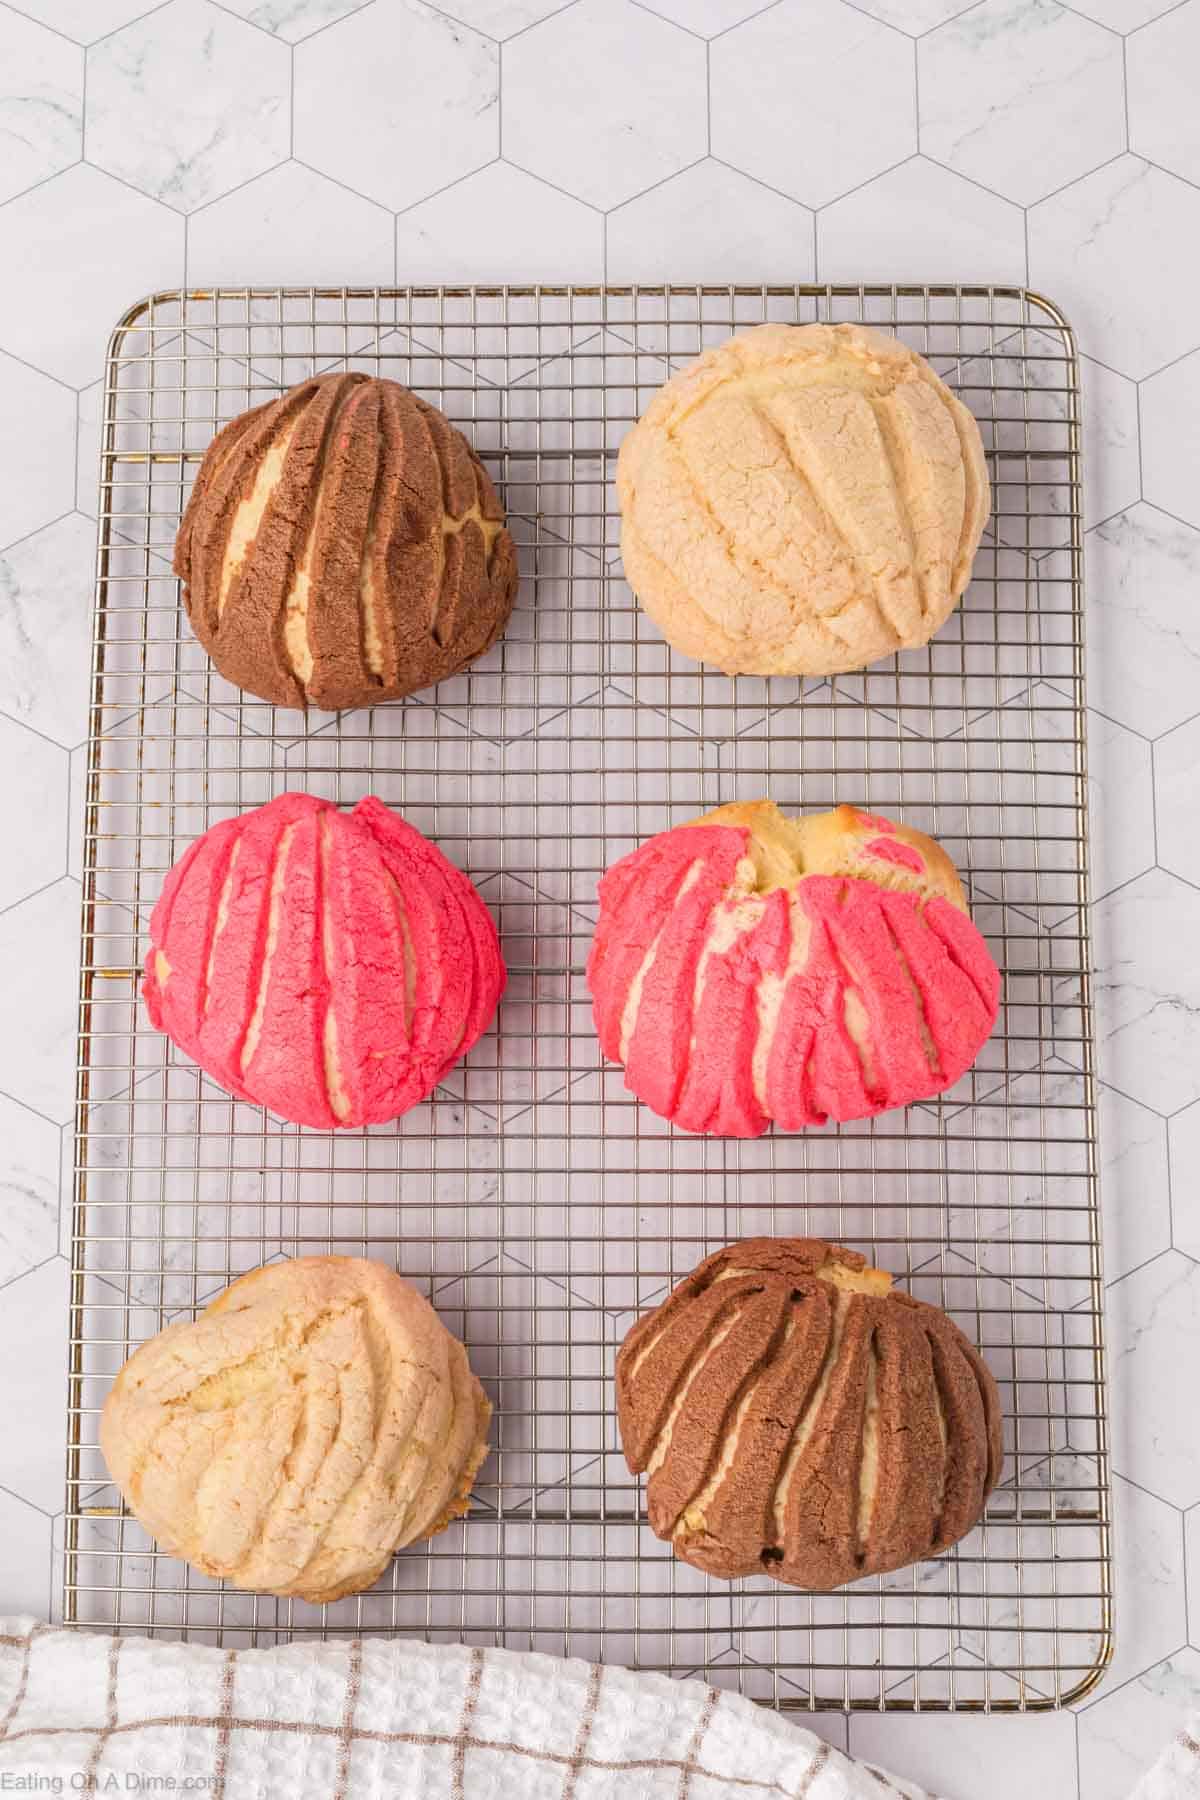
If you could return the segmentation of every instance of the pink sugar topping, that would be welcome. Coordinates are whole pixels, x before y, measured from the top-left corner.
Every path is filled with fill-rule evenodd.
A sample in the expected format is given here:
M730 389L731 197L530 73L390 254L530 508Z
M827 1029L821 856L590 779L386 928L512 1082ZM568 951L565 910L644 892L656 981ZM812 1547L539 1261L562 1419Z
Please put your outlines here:
M923 859L915 848L896 838L878 837L869 842L865 847L865 853L919 873L923 872L925 865Z

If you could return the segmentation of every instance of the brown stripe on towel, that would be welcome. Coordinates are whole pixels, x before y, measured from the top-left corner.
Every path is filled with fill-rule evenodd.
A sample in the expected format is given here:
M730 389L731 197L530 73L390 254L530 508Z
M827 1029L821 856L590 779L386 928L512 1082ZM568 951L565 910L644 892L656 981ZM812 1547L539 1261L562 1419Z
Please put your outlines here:
M697 1760L702 1743L716 1708L719 1697L718 1690L710 1686L706 1691L705 1701L690 1742L686 1758L682 1766L678 1800L688 1800L693 1774L700 1773Z
M600 1664L592 1664L578 1732L571 1760L567 1768L561 1800L574 1800L579 1773L585 1763L585 1752L595 1720L602 1672Z
M333 1800L346 1800L348 1790L350 1757L354 1736L354 1717L361 1688L363 1647L361 1639L354 1639L351 1643L345 1700L339 1736L339 1748L337 1770Z
M93 1791L97 1785L95 1779L100 1758L107 1743L117 1727L117 1688L118 1666L122 1641L119 1637L113 1637L110 1641L108 1661L108 1678L106 1700L106 1722L104 1728L98 1731L83 1772L82 1787L84 1791Z
M25 1637L13 1637L2 1640L5 1644L15 1648L19 1646L23 1649L21 1671L13 1697L0 1724L0 1740L6 1739L12 1724L18 1714L27 1690L30 1665L34 1640L45 1627L36 1623Z
M213 1800L224 1800L232 1720L232 1709L237 1649L229 1649L225 1655L219 1692L219 1709L217 1740L214 1761L214 1777Z
M828 1762L830 1755L830 1747L828 1743L822 1742L802 1780L796 1791L796 1800L804 1800L804 1796L809 1795L817 1778Z
M468 1729L474 1714L480 1690L483 1668L483 1651L477 1647L471 1651L471 1663L462 1712L454 1741L454 1753L452 1764L451 1800L465 1800L465 1756L468 1745Z

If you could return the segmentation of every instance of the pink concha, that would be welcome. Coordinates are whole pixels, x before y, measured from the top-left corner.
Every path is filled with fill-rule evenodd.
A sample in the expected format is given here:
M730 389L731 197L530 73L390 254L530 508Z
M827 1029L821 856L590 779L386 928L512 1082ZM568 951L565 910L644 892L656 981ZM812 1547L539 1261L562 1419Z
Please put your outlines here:
M473 1046L492 1019L506 979L494 923L472 883L412 826L371 795L348 813L310 795L291 793L214 827L194 843L169 873L152 917L143 993L151 1021L227 1090L291 1121L318 1128L356 1128L393 1119L427 1097L452 1066Z
M612 867L599 883L600 915L587 973L604 1056L625 1065L626 1086L656 1112L687 1131L743 1137L760 1135L772 1122L787 1131L859 1118L935 1096L971 1067L996 1020L1000 985L998 970L969 915L953 866L936 844L920 833L845 807L804 820L785 820L769 802L732 807L657 836Z

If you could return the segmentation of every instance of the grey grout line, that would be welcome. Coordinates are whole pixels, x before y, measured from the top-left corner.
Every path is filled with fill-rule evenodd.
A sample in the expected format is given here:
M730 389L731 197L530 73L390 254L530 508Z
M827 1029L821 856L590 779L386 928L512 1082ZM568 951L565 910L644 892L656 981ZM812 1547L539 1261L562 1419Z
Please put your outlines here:
M807 212L815 218L816 212L820 210L758 176L752 176L727 158L711 152L707 160L723 168L793 206Z
M84 164L86 160L82 154L69 163L38 179L0 203L0 224L2 224L5 209L27 198L37 191Z
M912 41L913 69L914 116L917 153L922 155L921 128L921 102L919 40L915 38Z
M436 199L440 198L480 174L485 170L495 166L504 160L497 154L461 175L455 178L433 192L393 210L395 219L401 218ZM311 165L306 165L315 173L323 173ZM347 187L347 191L357 193L359 191ZM367 196L359 194L360 198L367 199ZM508 166L513 167L518 166L509 162ZM379 205L379 201L373 201L372 204ZM535 175L533 179L542 179ZM339 185L346 186L345 182Z
M606 218L627 208L651 195L688 172L702 167L707 161L714 160L706 153L681 167L663 176L646 187L602 210Z

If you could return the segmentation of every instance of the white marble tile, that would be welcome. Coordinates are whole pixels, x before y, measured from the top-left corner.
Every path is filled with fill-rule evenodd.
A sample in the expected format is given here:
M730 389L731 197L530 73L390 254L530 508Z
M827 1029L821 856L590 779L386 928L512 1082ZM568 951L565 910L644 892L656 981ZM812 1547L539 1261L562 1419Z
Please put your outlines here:
M1140 390L1142 465L1146 499L1200 528L1200 351L1195 352L1144 382Z
M1111 33L1050 0L986 0L922 39L918 50L921 146L925 153L1026 206L1093 169L1125 149L1123 58L1120 41Z
M1180 0L1072 0L1074 10L1120 33L1130 33L1171 10Z
M18 14L5 10L0 16L0 203L71 164L81 154L82 126L83 51Z
M964 10L962 0L851 0L857 9L912 35L921 35L946 22Z
M0 991L4 992L7 1017L22 1020L21 1031L0 1036L0 1089L54 1121L65 1122L73 1113L78 971L78 951L81 899L78 883L65 879L0 915Z
M289 42L296 42L368 4L370 0L221 0L224 9Z
M639 0L645 9L709 39L765 10L771 0Z
M1152 1667L1124 1687L1082 1709L1079 1715L1079 1792L1082 1800L1127 1800L1136 1784L1200 1702L1200 1653L1188 1647Z
M1091 844L1091 894L1094 901L1152 867L1155 861L1154 800L1150 746L1143 738L1089 709L1087 729L1089 813ZM1069 729L1064 715L1054 715L1059 730Z
M388 208L407 207L494 159L499 149L499 53L495 44L417 0L395 0L390 7L373 6L353 14L311 40L297 45L294 55L294 155Z
M1200 1169L1200 1102L1172 1116L1168 1124L1168 1137L1171 1179L1171 1202L1173 1241L1176 1247L1200 1262L1200 1181L1197 1174Z
M82 744L70 753L68 812L68 865L68 874L80 880L82 876L83 848L83 835L85 820L85 802L87 775L88 747Z
M5 475L0 484L0 546L11 545L71 508L74 484L68 477L67 461L74 456L74 397L69 389L0 351L0 467Z
M1010 1716L877 1715L857 1712L850 1721L850 1749L853 1756L892 1768L935 1793L958 1800L1012 1800L1013 1793L1037 1796L1039 1800L1065 1800L1073 1792L1075 1772L1075 1726L1069 1714Z
M1088 534L1086 548L1089 700L1100 711L1150 737L1174 728L1195 713L1200 692L1200 617L1195 604L1196 583L1200 578L1200 532L1141 502L1106 521Z
M19 12L38 21L81 44L90 44L150 10L146 0L20 0Z
M1130 149L1192 181L1200 183L1200 115L1196 107L1195 76L1200 63L1200 7L1186 3L1129 38L1127 48Z
M1200 965L1193 951L1200 932L1200 892L1157 868L1105 898L1094 909L1096 971L1094 983L1101 1076L1125 1093L1168 1115L1200 1097Z
M7 1449L4 1461L5 1487L50 1514L63 1508L65 1468L65 1429L52 1434L35 1430L41 1420L52 1418L62 1423L65 1413L69 1308L69 1268L63 1257L55 1257L6 1286L0 1313L0 1365L7 1370L21 1369L21 1380L0 1382L0 1440L7 1446L22 1445L15 1456Z
M1188 1607L1188 1637L1192 1646L1200 1649L1200 1506L1192 1508L1184 1514Z
M1128 376L1142 378L1196 345L1196 319L1192 296L1200 269L1200 190L1132 155L1123 156L1030 209L1028 216L1030 281L1062 307L1079 336L1081 348Z
M603 218L597 210L501 160L400 214L395 222L397 280L402 284L432 282L595 283L603 270ZM511 222L518 217L525 221L524 230L515 234Z
M714 41L711 53L711 147L713 154L807 205L822 206L912 153L917 147L911 43L839 0L783 0L780 4Z
M0 861L0 909L12 906L66 874L66 846L62 815L67 800L68 762L66 750L0 714L0 766L4 771L5 786L0 812L7 842L15 848Z
M495 39L503 40L556 13L567 9L574 0L450 0L450 4L439 8L454 18Z
M719 163L707 159L609 213L607 224L607 274L613 282L806 282L814 279L813 218L808 209Z
M13 354L78 387L101 374L108 336L118 319L135 300L154 290L182 285L184 220L170 209L131 191L129 187L84 163L0 209L0 263L6 274L0 289L0 342Z
M816 218L820 279L834 282L863 280L995 282L1022 283L1025 277L1025 228L1022 210L923 157L917 156L821 210Z
M86 516L94 519L98 513L100 461L102 433L101 426L104 407L104 379L100 378L78 390L76 397L75 507Z
M623 0L581 0L581 4L518 37L505 51L503 152L508 159L596 206L612 207L682 169L706 153L706 55L703 43L664 20ZM552 83L544 78L548 68L555 70Z
M179 211L189 212L288 157L290 68L287 48L202 0L172 0L170 4L103 40L88 53L88 160Z
M392 215L383 208L291 160L198 211L190 220L188 235L188 281L194 285L390 285L394 268Z
M61 1132L59 1128L5 1096L0 1094L0 1287L52 1257L58 1249Z
M1158 859L1161 865L1200 887L1200 835L1197 831L1196 791L1200 757L1200 718L1195 718L1165 735L1154 745L1154 773L1157 823Z
M0 556L0 710L68 748L82 741L87 731L91 637L92 564L95 545L95 524L75 512L28 536Z
M1085 356L1080 358L1082 391L1084 449L1082 475L1085 526L1095 525L1121 509L1133 505L1140 496L1138 389L1132 381Z
M1155 1112L1100 1082L1098 1092L1100 1163L1100 1194L1103 1216L1103 1250L1105 1279L1110 1283L1167 1249L1172 1241L1171 1197L1168 1167L1166 1122Z
M1113 1660L1097 1694L1101 1698L1135 1675L1178 1650L1187 1640L1187 1610L1185 1594L1183 1514L1174 1506L1117 1476L1112 1483L1113 1529L1118 1549L1114 1603L1115 1637Z
M1195 1337L1200 1326L1200 1265L1173 1249L1108 1288L1109 1376L1112 1383L1112 1460L1116 1473L1131 1474L1140 1486L1182 1509L1200 1500L1200 1420L1192 1403Z
M0 1541L3 1545L3 1572L0 1576L0 1605L6 1613L21 1613L44 1619L48 1601L52 1519L0 1487Z

